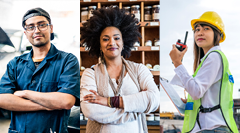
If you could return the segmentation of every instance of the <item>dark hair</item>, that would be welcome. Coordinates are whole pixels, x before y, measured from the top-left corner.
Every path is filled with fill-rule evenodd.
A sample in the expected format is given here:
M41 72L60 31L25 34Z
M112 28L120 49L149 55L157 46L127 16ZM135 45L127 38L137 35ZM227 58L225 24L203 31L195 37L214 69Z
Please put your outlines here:
M97 10L93 11L93 15L87 22L83 23L83 27L80 28L81 39L81 43L86 45L86 46L89 50L89 54L92 56L100 57L101 56L100 49L100 36L103 30L107 27L113 26L119 29L122 35L123 43L123 49L121 53L121 54L125 59L125 57L129 57L131 52L131 48L132 48L134 43L138 41L138 37L141 37L141 34L139 32L139 28L138 21L135 17L134 15L126 15L124 9L119 9L118 7L114 8L110 7L111 8L101 8Z
M194 64L193 68L194 72L195 72L197 68L201 61L199 60L204 57L204 52L202 48L197 46L196 42L195 41L194 39ZM214 33L214 38L213 42L214 46L218 46L219 44L220 38L221 40L220 36L220 33L216 28L209 24L199 24L201 27L206 26L210 26ZM195 30L197 25L197 23L194 28Z

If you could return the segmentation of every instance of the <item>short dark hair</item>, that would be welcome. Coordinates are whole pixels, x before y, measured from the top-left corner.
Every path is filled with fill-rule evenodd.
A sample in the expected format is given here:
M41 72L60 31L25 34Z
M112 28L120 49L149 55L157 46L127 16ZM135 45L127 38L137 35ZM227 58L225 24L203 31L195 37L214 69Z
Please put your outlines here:
M100 37L103 30L107 27L113 26L119 29L122 35L123 43L123 49L121 53L121 54L125 59L125 57L129 57L131 52L131 48L132 48L134 43L138 41L138 37L141 37L141 34L139 32L139 28L138 21L135 17L134 15L126 15L124 9L120 9L117 7L114 8L111 7L107 8L101 8L97 10L93 11L93 15L87 22L83 23L83 27L80 28L81 39L81 43L86 45L86 46L89 50L89 54L92 56L100 57Z

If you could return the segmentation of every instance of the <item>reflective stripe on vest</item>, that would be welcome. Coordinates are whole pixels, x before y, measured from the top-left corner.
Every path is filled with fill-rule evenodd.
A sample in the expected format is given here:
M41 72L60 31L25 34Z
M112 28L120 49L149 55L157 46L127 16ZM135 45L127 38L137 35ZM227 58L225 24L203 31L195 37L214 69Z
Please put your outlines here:
M234 82L231 73L229 69L228 62L226 56L219 50L215 50L210 52L203 58L203 59L196 70L193 76L194 77L196 76L199 69L201 68L202 64L207 57L211 52L216 52L220 54L221 56L223 69L222 71L221 86L219 94L220 110L224 120L227 126L230 130L231 132L238 133L238 131L233 115L233 96L232 98L233 90L233 84ZM197 115L199 112L199 108L201 105L201 99L195 100L193 100L191 96L188 93L188 97L187 102L189 103L193 102L193 106L192 110L185 110L184 122L182 131L183 133L190 132L192 131L195 125L197 117Z

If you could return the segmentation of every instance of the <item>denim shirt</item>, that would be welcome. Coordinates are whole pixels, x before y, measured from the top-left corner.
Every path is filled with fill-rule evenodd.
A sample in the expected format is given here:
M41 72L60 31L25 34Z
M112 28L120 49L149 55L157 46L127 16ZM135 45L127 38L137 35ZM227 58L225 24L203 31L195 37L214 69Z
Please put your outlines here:
M74 55L70 53L66 53L57 49L52 43L51 47L47 55L36 69L33 60L32 62L32 58L33 50L29 53L16 57L7 64L7 69L0 82L0 94L7 93L13 93L18 90L30 90L40 92L58 92L67 93L73 95L76 99L80 99L80 72L78 59ZM68 118L70 114L70 110L66 110L62 109L64 110L45 111L19 112L15 111L11 111L11 122L9 130L9 133L50 133L50 131L60 133L67 133Z

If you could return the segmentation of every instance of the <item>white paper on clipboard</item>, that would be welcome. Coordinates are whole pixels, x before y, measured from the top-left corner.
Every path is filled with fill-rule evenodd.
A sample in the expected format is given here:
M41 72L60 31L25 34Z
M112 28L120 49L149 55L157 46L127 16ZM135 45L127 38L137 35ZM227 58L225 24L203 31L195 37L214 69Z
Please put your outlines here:
M162 87L167 94L170 99L173 103L177 110L181 116L184 116L185 108L186 104L182 102L181 98L180 97L175 90L168 81L168 80L165 79L160 77L160 83Z

